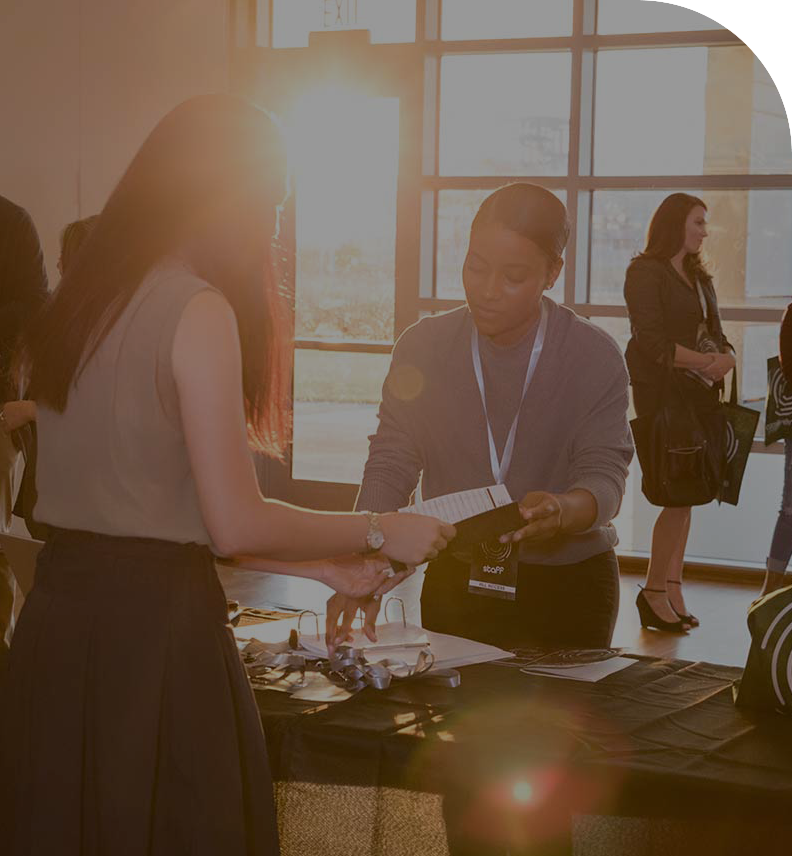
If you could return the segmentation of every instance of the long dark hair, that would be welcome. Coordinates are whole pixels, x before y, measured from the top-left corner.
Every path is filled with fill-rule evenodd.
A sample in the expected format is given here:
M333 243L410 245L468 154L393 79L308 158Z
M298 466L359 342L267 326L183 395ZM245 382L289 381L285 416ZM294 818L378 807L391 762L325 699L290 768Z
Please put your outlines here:
M160 259L218 229L233 237L233 249L214 261L210 272L197 271L224 294L235 312L242 352L244 398L250 445L259 450L280 456L288 440L289 420L287 397L289 356L285 322L287 311L275 271L279 208L287 193L285 145L273 118L240 97L217 94L196 97L179 105L159 122L133 159L60 284L24 336L19 364L30 380L29 396L60 412L65 409L71 387L132 298L147 273Z
M675 193L670 195L662 202L653 215L648 231L646 248L636 257L668 260L677 255L684 246L687 217L694 208L701 207L706 211L708 206L699 198L685 193ZM711 277L699 253L687 253L683 261L683 269L693 281L711 281Z

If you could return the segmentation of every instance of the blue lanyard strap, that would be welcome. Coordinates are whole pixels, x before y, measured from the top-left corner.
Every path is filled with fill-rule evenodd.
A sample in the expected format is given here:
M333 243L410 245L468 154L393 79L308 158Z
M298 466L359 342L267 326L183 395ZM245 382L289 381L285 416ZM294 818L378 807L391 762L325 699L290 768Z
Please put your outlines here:
M520 401L509 431L501 460L498 457L487 408L483 374L480 353L478 330L474 323L471 337L471 351L474 369L486 420L492 473L497 484L503 484L511 463L521 408L537 367L543 348L547 326L547 310L543 300L541 307L541 317L527 368Z

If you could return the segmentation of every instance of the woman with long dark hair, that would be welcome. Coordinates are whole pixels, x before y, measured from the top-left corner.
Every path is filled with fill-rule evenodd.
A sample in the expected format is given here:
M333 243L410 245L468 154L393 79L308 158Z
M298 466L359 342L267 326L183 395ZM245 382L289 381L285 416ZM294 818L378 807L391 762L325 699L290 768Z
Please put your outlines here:
M271 854L278 848L265 746L257 709L227 624L226 604L211 554L255 556L262 570L317 578L348 596L380 593L395 582L378 558L323 559L370 549L411 566L443 549L454 528L427 517L317 513L262 498L255 477L249 447L280 455L288 439L286 331L272 242L286 189L284 144L272 118L242 99L218 94L191 99L161 120L134 158L60 285L25 339L21 362L37 407L39 438L37 518L52 527L13 640L5 708L0 830L9 854Z
M703 415L717 409L723 377L736 366L733 352L723 333L714 285L699 252L707 235L707 207L700 198L677 192L666 198L652 217L645 250L634 259L627 270L624 292L630 319L632 336L625 351L637 416L655 413L661 407L664 379L670 365L674 369L679 393ZM697 618L688 611L682 591L682 572L691 519L690 507L663 508L653 530L651 555L645 585L636 600L643 626L680 633L700 624Z

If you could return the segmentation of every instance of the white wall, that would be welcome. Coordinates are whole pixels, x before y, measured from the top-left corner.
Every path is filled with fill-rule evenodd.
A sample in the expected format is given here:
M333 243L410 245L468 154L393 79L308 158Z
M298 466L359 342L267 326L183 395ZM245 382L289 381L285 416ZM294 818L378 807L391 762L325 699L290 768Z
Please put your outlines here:
M194 94L228 88L228 0L0 0L0 193L26 208L34 219L44 247L51 284L57 281L58 235L65 223L98 212L135 151L159 118L177 103Z

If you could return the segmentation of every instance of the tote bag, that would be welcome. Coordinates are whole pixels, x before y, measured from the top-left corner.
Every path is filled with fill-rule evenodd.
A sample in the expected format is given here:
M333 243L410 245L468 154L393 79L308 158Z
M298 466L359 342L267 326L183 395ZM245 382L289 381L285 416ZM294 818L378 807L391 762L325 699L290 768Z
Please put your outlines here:
M759 411L737 404L737 374L735 369L732 374L731 392L729 401L721 404L721 412L725 421L725 462L723 483L719 499L728 504L737 505L747 463L751 450L760 416Z
M790 389L782 370L779 357L772 357L767 360L768 388L766 406L765 444L769 445L782 439L786 440L792 438L792 389Z

